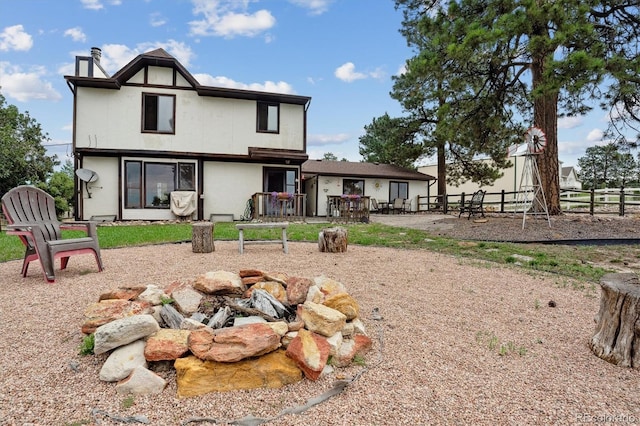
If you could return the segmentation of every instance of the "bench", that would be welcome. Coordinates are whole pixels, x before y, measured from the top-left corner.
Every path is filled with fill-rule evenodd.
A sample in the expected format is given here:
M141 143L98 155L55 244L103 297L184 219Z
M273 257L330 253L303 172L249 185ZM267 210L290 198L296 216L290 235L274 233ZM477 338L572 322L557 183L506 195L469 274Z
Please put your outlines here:
M244 230L255 229L282 229L282 237L281 241L284 253L288 254L287 233L286 233L289 223L283 222L275 222L273 223L244 223L236 224L236 227L239 231L239 251L241 255L244 251L244 246L248 244L264 244L273 243L276 241L280 242L280 240L253 240L245 241L244 236Z

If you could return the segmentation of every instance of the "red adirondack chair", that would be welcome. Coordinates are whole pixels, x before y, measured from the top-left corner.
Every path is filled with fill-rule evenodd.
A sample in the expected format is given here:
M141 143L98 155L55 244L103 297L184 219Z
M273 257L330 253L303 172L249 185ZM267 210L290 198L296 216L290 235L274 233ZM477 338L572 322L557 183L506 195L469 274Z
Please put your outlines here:
M66 269L70 255L89 253L94 254L99 272L103 270L97 234L96 223L89 221L61 223L56 217L54 198L42 190L32 186L22 185L8 191L2 198L2 210L8 222L6 229L8 235L17 235L26 247L22 270L22 275L26 278L29 263L35 260L39 260L46 280L51 283L55 282L54 263L57 258L61 259L61 269ZM63 239L61 233L62 229L69 229L82 230L86 232L86 237Z

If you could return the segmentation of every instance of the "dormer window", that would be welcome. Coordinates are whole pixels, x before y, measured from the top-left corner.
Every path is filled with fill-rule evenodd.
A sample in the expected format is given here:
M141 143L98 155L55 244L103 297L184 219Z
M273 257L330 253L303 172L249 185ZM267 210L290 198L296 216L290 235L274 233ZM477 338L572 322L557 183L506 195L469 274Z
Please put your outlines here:
M157 94L143 93L143 97L142 101L143 105L142 132L174 134L175 106L175 95L161 95Z
M257 102L257 132L279 133L279 103L261 102Z

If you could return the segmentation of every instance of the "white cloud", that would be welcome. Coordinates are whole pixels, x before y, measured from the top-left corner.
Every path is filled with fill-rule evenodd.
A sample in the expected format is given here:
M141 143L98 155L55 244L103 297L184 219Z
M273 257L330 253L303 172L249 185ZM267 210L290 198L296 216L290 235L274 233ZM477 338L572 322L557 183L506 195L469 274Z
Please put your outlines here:
M352 82L356 80L362 79L366 79L367 75L363 73L355 71L355 65L351 62L347 62L336 69L334 73L337 78L343 81L348 82Z
M335 0L289 0L289 2L295 5L308 9L312 15L319 15L327 11L330 5Z
M0 34L0 51L7 51L11 50L22 51L27 51L33 46L33 40L30 34L26 33L22 25L14 25L16 26L5 27Z
M81 27L76 27L68 29L64 32L64 36L68 36L72 38L73 41L80 42L85 42L86 40L86 36Z
M96 10L100 10L104 8L104 5L103 5L101 0L81 0L82 5L85 9ZM117 6L122 4L122 0L110 0L108 3L112 5Z
M587 136L587 141L592 142L597 142L602 141L602 137L604 133L601 129L596 128L590 131Z
M167 23L167 19L159 12L155 12L150 15L150 25L153 27L159 27L164 25Z
M141 43L133 48L119 44L109 44L101 46L102 54L100 61L101 66L108 72L112 74L116 72L140 54L160 48L165 50L179 61L185 68L189 66L194 56L194 54L190 47L183 43L173 40L169 40L165 42L153 42ZM90 52L84 52L79 55L86 55Z
M232 38L236 36L241 36L254 37L273 27L276 21L272 14L267 10L263 9L253 13L248 12L249 1L227 0L192 0L194 7L193 11L194 15L203 15L204 19L189 22L191 29L191 34L199 36L219 36L227 38Z
M341 144L350 140L351 136L347 133L340 133L336 134L309 134L307 140L309 146L321 146L337 144Z
M557 123L557 127L560 129L570 129L578 127L582 125L583 121L581 117L577 116L566 116L558 119Z
M295 94L293 87L288 83L282 81L278 82L267 81L263 83L252 83L248 84L235 81L227 77L221 76L212 76L208 74L195 74L194 76L200 84L207 86L220 87L238 89L285 94Z
M52 100L56 101L62 98L61 94L54 89L52 84L43 79L46 75L46 70L42 67L37 67L27 72L22 71L19 67L12 67L8 62L0 62L0 87L2 87L2 93L8 98L13 98L21 102L27 102L31 100Z

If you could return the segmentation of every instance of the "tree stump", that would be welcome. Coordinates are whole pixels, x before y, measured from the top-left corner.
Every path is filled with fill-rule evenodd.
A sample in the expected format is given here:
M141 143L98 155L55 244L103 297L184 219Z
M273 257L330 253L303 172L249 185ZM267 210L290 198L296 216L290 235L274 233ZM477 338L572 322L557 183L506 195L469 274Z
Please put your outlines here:
M215 251L213 234L214 228L214 223L210 222L197 222L192 225L192 251L195 253L209 253Z
M318 243L320 252L327 252L334 253L347 251L348 237L348 233L347 229L340 227L336 227L332 228L327 228L322 230L319 234L319 239Z
M640 333L640 281L635 273L610 273L603 276L600 281L601 291L601 299L599 311L595 319L597 324L595 332L590 342L590 348L595 355L613 364L620 366L636 368L640 367L640 342L635 342Z

